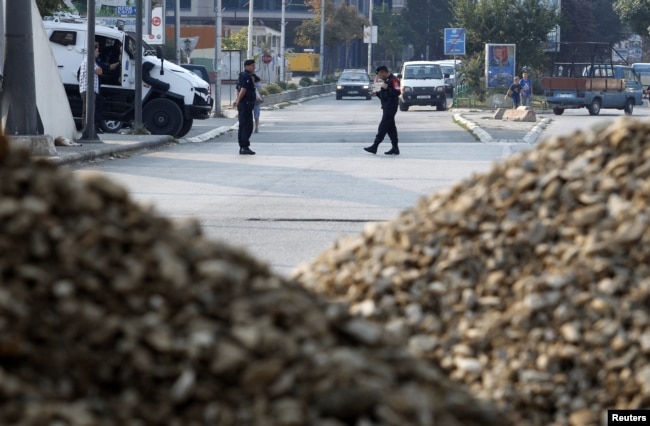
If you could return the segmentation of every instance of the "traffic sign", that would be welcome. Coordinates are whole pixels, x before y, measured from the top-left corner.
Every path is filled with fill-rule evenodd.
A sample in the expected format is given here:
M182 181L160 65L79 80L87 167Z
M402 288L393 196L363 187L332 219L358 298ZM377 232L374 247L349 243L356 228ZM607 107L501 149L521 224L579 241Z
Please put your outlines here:
M464 28L445 28L444 33L445 55L465 55L465 35L466 33Z
M267 53L267 54L262 55L262 61L264 64L268 64L272 62L272 55L271 55Z
M135 16L136 14L136 7L134 6L116 6L116 12L117 16Z

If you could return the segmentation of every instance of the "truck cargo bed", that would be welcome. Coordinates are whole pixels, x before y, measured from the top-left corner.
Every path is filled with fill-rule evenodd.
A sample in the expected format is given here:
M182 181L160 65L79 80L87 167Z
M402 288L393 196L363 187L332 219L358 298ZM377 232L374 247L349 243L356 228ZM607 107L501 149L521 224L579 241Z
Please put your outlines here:
M603 78L559 77L542 77L541 82L541 87L545 90L556 90L560 89L571 90L594 91L606 91L610 90L621 91L625 90L625 79Z

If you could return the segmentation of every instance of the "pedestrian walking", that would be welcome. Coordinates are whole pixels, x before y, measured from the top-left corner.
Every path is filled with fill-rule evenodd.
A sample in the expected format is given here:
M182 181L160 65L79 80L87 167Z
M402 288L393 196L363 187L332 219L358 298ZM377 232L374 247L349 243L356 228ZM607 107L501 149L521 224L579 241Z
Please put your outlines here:
M522 77L520 81L521 89L521 104L524 106L531 106L531 100L533 93L532 83L527 72L523 72Z
M238 117L239 127L238 132L239 154L244 155L255 155L255 152L250 149L250 138L253 132L254 124L253 114L256 98L256 90L253 75L255 71L255 62L252 58L244 61L244 71L240 74L237 86L238 90L237 97L232 105L238 108Z
M375 155L378 147L387 134L391 142L392 148L384 154L388 155L399 155L398 140L398 134L395 119L399 104L399 97L401 92L399 80L390 72L386 66L381 66L376 69L377 78L383 82L380 90L371 92L371 96L376 96L381 100L382 118L378 127L378 131L373 144L368 147L364 147L364 150Z
M512 84L509 88L504 98L505 99L511 96L513 104L513 109L515 109L519 106L520 102L520 98L521 90L520 80L518 76L515 76Z

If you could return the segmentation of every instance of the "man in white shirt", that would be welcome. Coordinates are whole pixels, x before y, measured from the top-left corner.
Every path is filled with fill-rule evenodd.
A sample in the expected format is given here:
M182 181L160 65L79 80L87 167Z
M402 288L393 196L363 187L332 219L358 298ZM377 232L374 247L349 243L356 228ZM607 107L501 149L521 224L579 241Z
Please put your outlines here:
M95 130L98 133L103 133L100 126L102 119L101 101L99 87L99 75L102 75L102 69L95 61L93 62L94 68L94 88L95 110L94 116ZM85 131L86 119L86 91L88 78L87 73L87 55L82 62L80 67L79 78L79 90L82 101L82 121ZM96 42L95 47L95 59L100 55L99 46Z

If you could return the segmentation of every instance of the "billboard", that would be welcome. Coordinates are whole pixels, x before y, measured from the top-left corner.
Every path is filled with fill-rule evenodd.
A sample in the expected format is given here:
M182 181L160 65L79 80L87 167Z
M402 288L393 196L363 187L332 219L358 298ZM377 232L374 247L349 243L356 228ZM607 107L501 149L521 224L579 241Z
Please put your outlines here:
M124 30L136 32L136 7L133 0L95 0L96 17L97 21L105 25L113 26L117 26L119 21L124 24ZM144 9L143 12L143 40L149 44L156 45L165 43L164 16L165 4L165 0L143 0Z
M485 44L485 62L486 88L507 88L512 84L516 69L516 44Z

